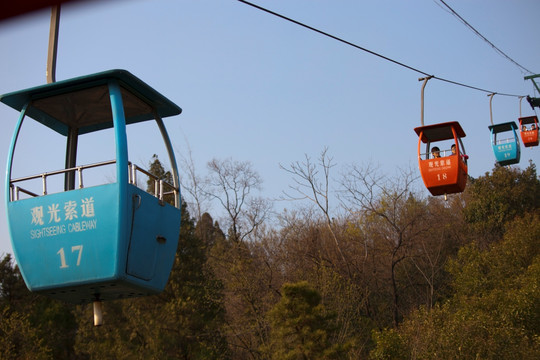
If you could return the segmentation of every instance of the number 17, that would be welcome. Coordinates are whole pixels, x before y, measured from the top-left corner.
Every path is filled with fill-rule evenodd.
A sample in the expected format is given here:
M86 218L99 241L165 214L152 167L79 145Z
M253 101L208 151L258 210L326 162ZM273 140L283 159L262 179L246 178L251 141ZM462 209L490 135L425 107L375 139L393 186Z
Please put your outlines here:
M73 254L76 251L78 251L76 266L80 265L83 248L83 245L74 245L76 246L72 246L71 250ZM60 268L68 268L69 266L68 264L67 266L64 249L65 248L61 248L57 253L60 257L61 264Z

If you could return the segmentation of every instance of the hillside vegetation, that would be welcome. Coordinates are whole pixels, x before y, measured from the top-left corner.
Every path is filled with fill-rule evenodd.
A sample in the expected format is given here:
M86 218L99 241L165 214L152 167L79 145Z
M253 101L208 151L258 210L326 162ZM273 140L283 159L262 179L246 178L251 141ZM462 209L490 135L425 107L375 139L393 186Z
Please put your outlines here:
M419 183L414 171L389 180L372 169L349 166L338 181L338 189L331 192L329 185L333 166L325 151L317 162L307 159L282 168L295 180L287 194L289 200L302 199L304 205L272 214L270 200L254 196L262 181L249 164L230 160L209 162L209 177L203 182L191 171L183 180L190 206L183 204L181 232L175 263L164 293L155 296L104 303L104 326L92 327L92 304L74 306L28 292L10 254L0 261L0 359L525 359L540 358L540 182L533 163L526 170L498 167L478 178L470 180L465 192L445 199L419 196L413 187ZM220 203L226 215L217 222L204 208L205 200ZM151 169L161 177L170 176L155 157Z

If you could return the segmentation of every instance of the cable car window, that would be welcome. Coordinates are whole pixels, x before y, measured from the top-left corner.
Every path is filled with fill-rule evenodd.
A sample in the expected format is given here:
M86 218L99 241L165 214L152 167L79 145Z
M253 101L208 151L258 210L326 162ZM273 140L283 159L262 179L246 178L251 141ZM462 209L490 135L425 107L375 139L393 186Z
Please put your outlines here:
M24 179L37 175L47 173L64 168L65 144L65 137L55 132L30 118L26 117L23 121L14 151L14 156L12 168L12 179ZM20 198L25 198L42 195L44 190L43 179L40 177L33 177L33 178L16 182L15 185L21 188ZM46 193L56 193L64 190L64 179L62 175L52 175L47 177L46 188Z
M83 187L95 186L104 184L113 183L117 181L115 164L114 161L116 157L114 132L113 128L109 128L98 131L81 135L78 138L77 165L84 166L94 164L103 164L103 165L90 168L83 170Z
M156 194L154 189L157 184L153 183L159 180L147 174L151 170L150 166L155 159L159 160L165 172L169 174L169 179L161 179L168 183L172 184L172 175L170 172L172 168L168 157L165 145L163 143L159 129L155 121L147 121L139 123L132 124L126 128L128 141L128 154L130 163L136 166L139 170L133 180L136 181L135 185L141 189ZM165 191L171 191L170 187Z

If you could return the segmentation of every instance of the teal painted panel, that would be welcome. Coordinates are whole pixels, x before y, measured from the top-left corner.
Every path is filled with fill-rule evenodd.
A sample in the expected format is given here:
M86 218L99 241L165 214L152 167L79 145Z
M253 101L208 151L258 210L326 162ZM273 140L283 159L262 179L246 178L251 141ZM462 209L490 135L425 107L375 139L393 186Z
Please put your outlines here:
M119 186L115 183L16 201L8 202L8 220L15 256L29 290L38 291L61 286L70 286L113 279L123 274L118 274L118 258L125 255L125 239L118 238L119 210L118 198Z
M497 163L503 166L519 163L520 159L520 151L519 144L514 141L509 141L509 142L497 144L493 144L492 146L496 159Z
M133 221L130 239L126 273L137 279L132 280L159 291L164 289L174 262L180 230L180 210L169 204L160 204L156 197L129 184L129 191L132 202L132 213Z

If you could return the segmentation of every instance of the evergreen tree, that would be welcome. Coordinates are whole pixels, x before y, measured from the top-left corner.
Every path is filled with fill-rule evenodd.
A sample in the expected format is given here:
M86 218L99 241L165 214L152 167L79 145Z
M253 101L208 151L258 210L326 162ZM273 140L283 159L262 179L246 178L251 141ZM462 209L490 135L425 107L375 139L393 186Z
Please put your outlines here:
M29 318L28 310L30 310L28 299L32 296L25 286L21 275L14 263L10 254L6 254L0 262L0 359L11 359L28 358L32 357L44 359L52 359L51 349L47 347L43 340L39 335L39 329L31 325Z
M162 326L164 336L171 338L174 345L173 352L177 358L194 359L228 359L228 351L226 342L221 329L224 323L224 308L221 282L216 279L211 269L207 264L205 245L197 235L193 221L189 216L185 203L182 203L182 224L177 255L168 285L163 296L167 300L164 306L164 316Z
M20 302L28 295L28 291L25 285L21 275L17 268L13 263L13 260L10 254L6 254L0 262L0 307L9 304L13 305Z
M7 254L0 262L0 311L2 315L0 334L1 342L0 346L3 350L1 358L44 358L67 359L73 358L74 354L73 346L76 324L73 312L73 306L47 297L29 292L18 269L13 263L11 255Z
M305 281L293 284L284 284L282 288L282 298L269 313L271 328L270 344L266 351L270 354L272 359L339 359L344 353L344 346L331 344L330 340L332 328L332 316L328 314L322 304L320 294Z
M156 180L157 179L158 183L161 179L164 183L173 185L173 177L171 172L165 169L163 165L156 154L154 154L150 163L148 171L156 178L149 177L146 183L147 187L146 191L151 194L156 195ZM174 205L174 198L172 194L164 195L164 201L170 204ZM165 185L164 192L169 192L172 190Z
M9 306L5 306L0 309L0 359L12 360L21 359L54 359L51 349L47 347L43 339L39 337L38 329L31 324L27 314L18 312Z
M203 213L200 220L197 224L195 231L197 236L207 248L207 249L215 245L216 243L225 239L225 235L220 228L218 222L213 223L213 218L207 213Z

